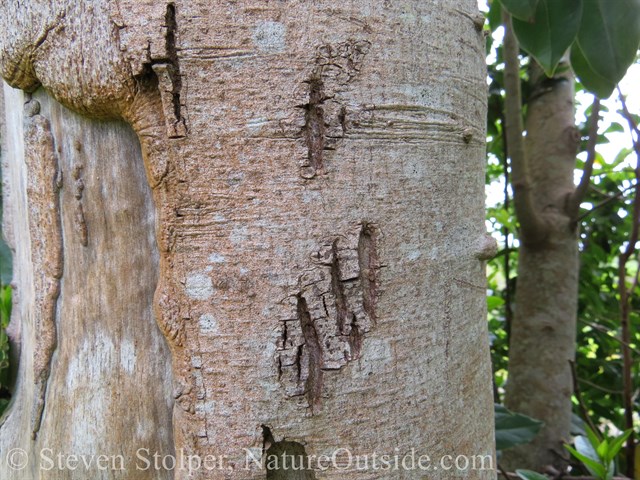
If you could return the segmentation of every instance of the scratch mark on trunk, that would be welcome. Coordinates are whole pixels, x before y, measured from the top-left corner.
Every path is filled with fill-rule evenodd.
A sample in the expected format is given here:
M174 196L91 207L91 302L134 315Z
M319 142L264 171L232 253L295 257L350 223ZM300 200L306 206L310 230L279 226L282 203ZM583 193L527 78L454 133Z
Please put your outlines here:
M363 222L359 237L358 246L358 259L360 274L360 280L362 287L362 294L363 308L375 326L376 320L376 303L378 294L377 289L377 274L379 267L379 261L377 251L375 226L367 222Z
M323 153L326 144L324 111L322 106L324 101L323 84L322 80L319 76L309 80L309 100L308 104L304 105L305 111L305 119L304 134L308 149L308 173L304 178L309 178L323 173Z
M308 375L305 384L305 390L310 406L314 411L320 405L322 389L323 373L322 369L323 357L321 341L318 332L309 312L306 300L302 295L298 295L297 310L304 340L304 348L307 352L308 360Z
M338 253L337 240L335 240L332 245L332 257L330 266L331 280L331 289L335 299L336 314L337 327L339 334L344 335L345 325L349 312L344 291L344 286L341 280L341 276Z
M366 334L376 326L376 305L379 294L377 272L380 267L376 245L377 227L371 222L358 222L348 231L323 242L318 251L309 256L313 263L299 279L299 290L295 293L297 322L291 322L292 314L281 320L281 333L277 343L277 355L275 362L278 379L285 389L285 394L291 398L305 394L313 414L319 410L322 391L322 377L324 371L339 371L349 363L360 358Z
M179 59L177 54L176 41L177 26L175 5L172 2L167 5L165 20L167 30L166 37L166 49L170 67L169 72L172 84L172 100L175 118L179 121L184 121L181 112L181 101L182 79L180 71Z
M183 84L177 47L177 36L178 26L176 18L176 9L174 3L168 3L165 16L165 56L160 58L152 58L150 67L157 76L169 138L181 138L186 136L188 132L185 118L183 114L183 105L182 92Z

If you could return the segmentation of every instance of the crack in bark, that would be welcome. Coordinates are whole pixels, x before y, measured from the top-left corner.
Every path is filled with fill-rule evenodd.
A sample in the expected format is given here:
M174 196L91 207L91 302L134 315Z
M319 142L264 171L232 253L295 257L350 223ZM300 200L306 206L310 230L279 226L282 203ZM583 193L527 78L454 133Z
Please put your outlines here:
M165 53L163 57L157 58L151 58L148 64L157 78L161 98L167 126L168 137L173 139L185 137L188 132L186 120L183 114L183 104L182 93L183 83L177 46L177 36L178 26L176 18L176 9L174 3L168 3L165 16ZM143 77L150 75L146 71Z

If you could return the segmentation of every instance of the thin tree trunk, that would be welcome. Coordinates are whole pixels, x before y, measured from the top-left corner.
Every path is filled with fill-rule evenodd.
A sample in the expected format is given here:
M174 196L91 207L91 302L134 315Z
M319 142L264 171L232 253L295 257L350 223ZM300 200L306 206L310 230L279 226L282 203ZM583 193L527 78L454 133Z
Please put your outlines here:
M568 458L562 444L569 440L572 411L572 379L570 362L575 355L578 279L579 273L576 212L571 204L575 190L573 175L579 135L574 125L573 78L569 70L548 80L536 65L531 70L532 96L527 102L526 135L523 152L519 153L513 148L519 141L514 119L520 112L518 63L516 39L508 33L511 83L508 90L509 101L514 107L509 115L512 121L508 147L514 164L513 181L516 210L521 227L514 317L510 331L509 372L505 401L508 408L543 421L544 427L531 443L506 451L502 463L510 470L521 468L540 469L546 465L563 466Z
M0 41L4 77L12 86L37 93L24 114L17 110L22 94L10 89L8 162L13 176L39 159L57 160L63 179L42 172L33 186L48 185L43 198L13 191L17 209L30 209L12 217L20 282L14 322L20 323L21 372L15 402L0 433L2 451L16 444L32 454L40 444L18 431L36 430L36 441L67 452L124 453L127 467L137 469L136 450L146 447L151 455L217 456L216 468L175 468L175 478L250 479L266 478L380 478L380 472L349 467L300 474L260 463L264 453L289 452L316 458L346 448L354 455L423 453L435 458L493 454L491 382L485 314L484 262L495 248L484 232L483 175L486 87L481 19L473 1L392 3L379 1L337 2L58 2L44 12L17 0L0 5L0 24L10 33ZM56 237L51 243L63 252L63 265L41 281L49 290L35 291L29 272L42 273L35 259L54 253L36 245L46 228ZM36 472L33 466L25 477L6 471L9 478L101 478L99 471ZM47 202L54 202L52 223L17 227ZM161 478L156 471L111 472L103 478ZM494 470L469 470L468 479L495 479ZM398 469L385 478L416 479L417 471ZM38 429L32 409L44 397L42 422ZM33 140L21 128L36 122L40 130ZM432 470L430 479L451 478L451 471ZM122 122L98 119L118 117L131 125L141 144ZM29 154L21 145L33 141L41 149ZM151 324L149 310L152 300L159 331ZM42 296L48 317L35 311ZM166 414L175 398L172 423ZM42 343L44 359L33 352ZM48 96L84 116L73 114Z

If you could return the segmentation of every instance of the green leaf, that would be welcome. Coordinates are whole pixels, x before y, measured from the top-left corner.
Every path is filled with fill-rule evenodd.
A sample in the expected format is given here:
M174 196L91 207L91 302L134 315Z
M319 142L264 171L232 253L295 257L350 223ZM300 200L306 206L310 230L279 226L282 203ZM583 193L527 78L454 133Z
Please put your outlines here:
M9 403L9 400L5 399L0 399L0 415L2 415L7 407Z
M501 405L495 405L495 412L496 444L496 450L503 450L521 444L530 442L537 434L543 425L543 422L524 415L511 412Z
M487 302L488 310L492 310L501 306L505 303L504 299L500 297L491 295L487 296Z
M593 70L586 59L578 43L576 41L571 48L571 63L573 70L587 90L602 99L608 98L616 87L616 83L602 76Z
M624 76L628 68L635 60L640 42L640 0L584 0L584 10L576 42L591 70L614 85L618 83Z
M582 0L539 0L533 20L524 21L517 18L513 18L513 27L521 47L532 55L542 67L547 76L551 77L563 56L574 41L580 28L582 13Z
M565 444L565 448L575 457L582 462L590 473L594 476L600 479L604 480L606 476L606 472L604 466L599 463L599 461L594 460L588 456L581 453L576 450L570 446ZM579 438L585 438L583 437L576 437Z
M0 234L0 284L5 285L10 284L12 277L12 254L8 246Z
M533 18L536 11L536 7L538 3L538 0L501 0L502 5L509 13L512 17L527 21Z
M0 327L5 328L8 326L10 319L12 304L11 296L12 294L11 285L7 285L0 288Z
M612 440L608 453L609 455L607 459L608 461L612 461L620 451L628 437L629 437L632 431L633 430L629 429L619 436Z
M487 15L488 23L490 28L492 32L496 30L502 23L502 6L500 2L496 0L491 2L489 11Z
M574 413L572 413L571 424L571 429L570 431L572 435L585 435L585 428L588 428L582 419Z
M625 131L624 128L620 123L616 122L612 122L605 131L604 133L623 132Z
M589 438L581 436L576 437L574 443L577 451L583 455L586 456L594 461L599 462L600 458L596 450L599 442L595 437L590 434L588 429Z
M596 432L587 425L586 428L586 438L588 439L593 451L596 452L601 441L600 440L599 432ZM583 453L586 452L579 449L577 449ZM590 451L587 453L591 454L592 452ZM598 459L595 456L594 459Z
M514 472L522 479L525 480L548 480L548 478L547 477L534 471L526 470L519 469Z
M608 455L609 451L609 445L607 439L604 439L596 448L596 452L600 460L602 461L606 459ZM608 462L604 462L602 463L606 463Z

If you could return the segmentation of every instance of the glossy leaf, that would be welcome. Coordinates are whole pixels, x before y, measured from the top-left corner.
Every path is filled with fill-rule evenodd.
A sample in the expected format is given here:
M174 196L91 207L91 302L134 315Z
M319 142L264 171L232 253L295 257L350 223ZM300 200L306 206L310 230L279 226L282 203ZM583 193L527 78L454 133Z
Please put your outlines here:
M488 24L492 32L496 30L500 26L502 25L502 6L500 2L496 0L491 2L489 11L487 15Z
M616 87L616 83L607 78L602 76L592 69L578 43L573 44L571 51L571 63L573 70L587 90L602 99L608 98Z
M518 445L530 442L537 434L543 425L543 422L524 415L512 412L500 405L495 405L496 446L497 450L503 450Z
M605 479L606 475L606 471L603 465L602 466L598 459L594 460L594 459L580 452L568 445L565 445L565 448L576 458L582 462L590 473L596 478ZM576 437L579 438L585 438L583 437Z
M591 72L598 75L614 85L622 79L630 65L634 62L640 43L640 0L584 0L584 9L576 42ZM581 76L583 83L587 84Z
M523 470L519 469L514 472L519 476L517 477L519 477L524 480L548 480L548 477L545 476L536 472L528 470Z
M6 285L10 283L12 278L12 254L8 246L5 242L4 239L0 238L0 285Z
M522 48L532 55L542 67L547 76L551 77L563 56L575 40L581 24L582 10L582 0L539 0L534 16L529 22L514 17L513 22L514 31Z
M527 21L533 18L535 14L537 5L539 2L539 0L501 0L502 5L509 13L512 17Z

